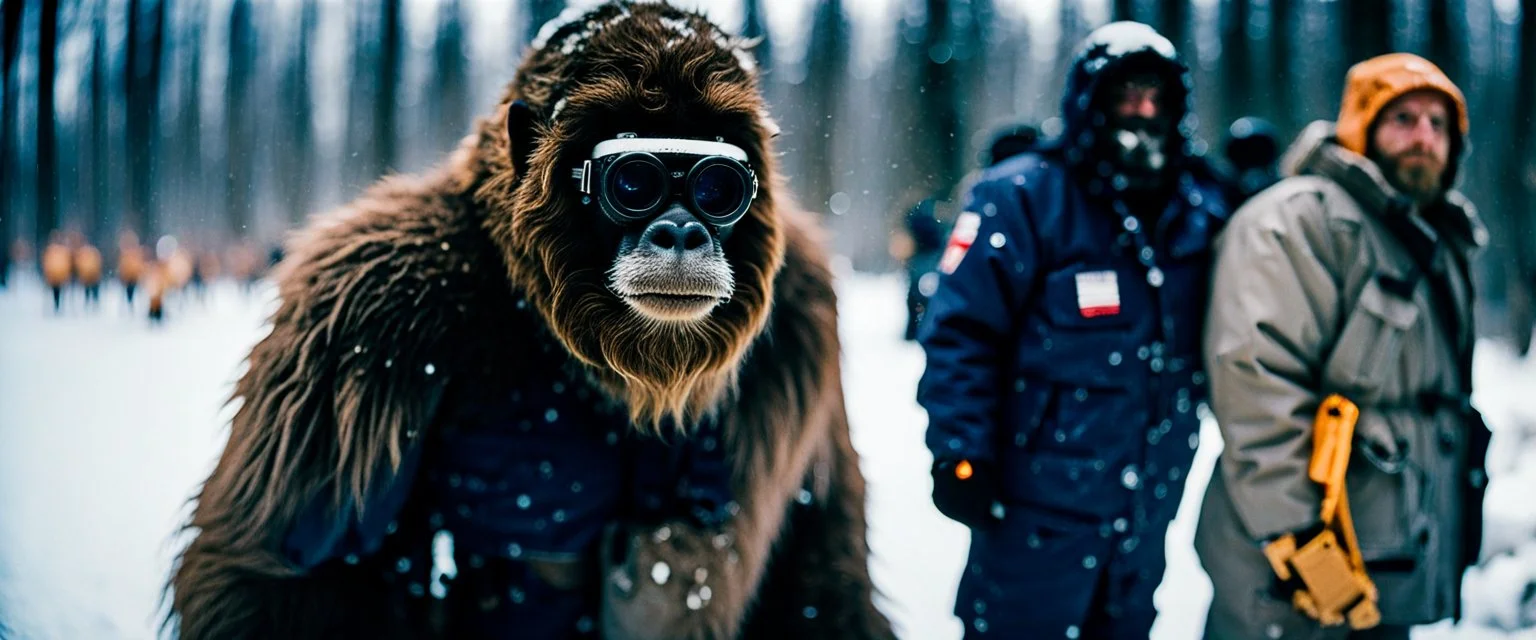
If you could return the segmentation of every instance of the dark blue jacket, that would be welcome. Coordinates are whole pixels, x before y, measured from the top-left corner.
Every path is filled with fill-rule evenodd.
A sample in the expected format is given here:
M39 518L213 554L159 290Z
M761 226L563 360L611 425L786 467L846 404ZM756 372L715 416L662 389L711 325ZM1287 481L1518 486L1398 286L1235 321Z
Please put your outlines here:
M1174 514L1199 431L1195 406L1206 397L1200 350L1213 240L1227 215L1221 184L1194 148L1190 73L1167 40L1143 25L1118 22L1095 31L1078 49L1063 98L1063 132L1055 139L987 170L966 196L949 251L971 244L958 263L952 254L919 336L929 358L918 395L930 418L927 442L936 459L986 460L999 465L1004 502L1012 508L1047 512L1091 525L1128 517L1125 527L1161 529ZM1165 134L1170 187L1155 197L1131 192L1104 150L1113 137L1107 117L1109 94L1098 87L1104 79L1150 73L1162 78L1162 102L1174 126Z
M1057 140L987 170L967 196L941 270L945 272L918 336L929 357L918 395L930 418L927 442L936 459L994 462L1004 512L1002 521L976 530L954 608L971 637L1147 637L1156 614L1152 595L1167 565L1163 553L1167 525L1174 517L1198 440L1197 405L1207 396L1200 349L1214 237L1226 216L1221 189L1192 144L1188 72L1167 40L1141 24L1117 23L1097 29L1079 50L1063 100L1064 131ZM1176 128L1165 139L1168 188L1156 196L1131 192L1137 184L1104 158L1112 138L1098 85L1112 72L1157 73Z
M282 547L291 562L305 570L336 562L381 569L403 601L427 596L434 582L432 544L439 531L451 534L459 585L481 589L494 579L494 593L509 594L505 605L471 620L454 619L455 632L476 637L567 637L594 634L598 612L597 585L580 592L562 592L541 583L527 561L594 561L603 531L609 524L654 525L676 518L711 527L734 512L725 448L717 423L706 421L689 437L657 438L640 434L630 426L624 408L602 399L532 313L524 313L508 331L524 331L529 337L513 370L503 377L464 378L452 385L438 404L432 430L406 449L400 471L375 484L360 513L348 497L337 511L324 499L314 501L289 532ZM495 575L467 575L482 569Z
M927 441L936 458L995 461L1000 467L1005 503L1022 508L1037 508L1093 522L1145 513L1142 517L1165 522L1173 516L1198 429L1195 407L1205 395L1199 348L1208 284L1211 241L1225 215L1218 184L1186 173L1156 229L1146 230L1136 218L1116 214L1109 202L1091 199L1059 153L1049 150L1021 155L988 171L967 197L963 210L980 219L972 246L932 299L920 338L929 358L918 396L931 418Z

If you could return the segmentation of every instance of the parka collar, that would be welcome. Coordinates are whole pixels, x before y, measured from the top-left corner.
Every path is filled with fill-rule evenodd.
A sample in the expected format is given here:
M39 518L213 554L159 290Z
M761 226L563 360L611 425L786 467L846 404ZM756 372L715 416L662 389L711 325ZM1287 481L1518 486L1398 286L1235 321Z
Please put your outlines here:
M1440 202L1423 216L1411 215L1418 212L1418 205L1390 184L1376 163L1339 145L1334 137L1334 123L1326 121L1316 121L1306 127L1280 160L1283 176L1314 175L1329 179L1344 188L1361 206L1364 211L1373 216L1410 215L1415 226L1433 241L1442 230L1458 245L1462 253L1469 253L1487 246L1489 236L1472 203L1456 189L1447 190ZM1433 219L1434 224L1426 223L1426 217Z

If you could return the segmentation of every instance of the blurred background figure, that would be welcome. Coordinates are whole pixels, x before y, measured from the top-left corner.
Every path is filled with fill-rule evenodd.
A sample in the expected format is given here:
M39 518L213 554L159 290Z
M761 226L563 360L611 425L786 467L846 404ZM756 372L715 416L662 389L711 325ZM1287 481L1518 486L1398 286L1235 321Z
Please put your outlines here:
M33 259L31 249L27 242L24 239L18 238L6 245L2 247L5 254L4 260L8 262L10 267L13 271L18 272L25 268L30 268L32 259Z
M1536 330L1536 267L1528 267L1527 264L1536 264L1536 256L1517 256L1510 260L1507 267L1511 273L1507 277L1508 317L1513 345L1517 354L1523 357L1528 353L1532 345L1533 334ZM1532 602L1536 603L1535 595Z
M986 147L981 154L980 161L983 168L993 166L1009 158L1031 150L1038 144L1040 137L1040 130L1031 124L1016 123L994 130Z
M902 228L891 235L889 255L901 264L908 281L907 300L908 319L904 335L905 340L914 341L928 299L937 290L938 278L937 268L949 230L944 208L955 200L947 193L924 198L906 210L902 220ZM981 171L1035 148L1041 137L1040 129L1027 123L1012 123L985 132L986 139L978 156L980 166L961 180L958 189L964 190L979 176Z
M191 282L194 270L194 261L186 248L182 247L176 237L169 235L161 237L156 244L156 259L162 268L165 281L165 291L168 293L182 290Z
M921 199L904 214L903 227L891 235L890 256L902 264L908 283L906 298L907 318L904 340L914 341L928 298L936 291L938 282L937 265L943 250L946 233L945 225L939 218L939 205L941 201L937 196Z
M262 274L259 255L253 245L248 242L241 242L230 246L227 252L226 263L230 275L240 286L242 290L248 293L254 283Z
M51 291L54 311L57 313L61 311L63 294L72 277L73 267L72 251L62 238L56 234L44 250L41 260L41 266L45 283Z
M1251 197L1279 181L1278 163L1282 146L1278 131L1273 124L1261 118L1249 116L1237 119L1228 127L1223 146L1225 161L1225 188L1229 207L1234 211Z
M284 248L279 244L271 247L268 254L268 258L266 267L269 271L277 267L277 265L284 259Z
M208 287L222 276L222 263L218 251L212 248L205 248L195 253L196 257L192 277L193 287L200 301L205 299Z
M126 299L130 307L133 305L136 291L146 269L146 258L144 249L139 243L137 235L130 231L125 230L119 235L118 246L117 279L124 288Z
M86 308L99 307L100 299L100 288L103 272L103 260L101 252L95 247L87 242L82 241L73 251L73 264L75 279L83 290Z
M143 283L148 301L148 317L153 325L163 322L166 293L170 285L170 279L166 263L161 261L155 261L148 264Z

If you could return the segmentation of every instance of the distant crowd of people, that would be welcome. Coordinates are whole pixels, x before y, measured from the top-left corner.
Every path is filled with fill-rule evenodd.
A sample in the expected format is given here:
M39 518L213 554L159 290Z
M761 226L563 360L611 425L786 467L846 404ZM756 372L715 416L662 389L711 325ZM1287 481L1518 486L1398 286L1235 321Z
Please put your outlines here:
M239 284L246 291L281 259L281 250L273 248L265 254L252 242L196 245L179 241L174 235L160 236L151 247L143 244L133 231L124 231L118 235L116 250L107 255L78 231L56 231L34 257L34 248L24 240L17 240L0 258L0 288L6 287L14 273L34 264L50 294L54 313L64 313L68 297L78 290L85 311L100 309L102 285L113 278L122 286L127 304L136 313L143 312L153 323L164 320L168 298L189 294L202 299L210 283L227 278Z

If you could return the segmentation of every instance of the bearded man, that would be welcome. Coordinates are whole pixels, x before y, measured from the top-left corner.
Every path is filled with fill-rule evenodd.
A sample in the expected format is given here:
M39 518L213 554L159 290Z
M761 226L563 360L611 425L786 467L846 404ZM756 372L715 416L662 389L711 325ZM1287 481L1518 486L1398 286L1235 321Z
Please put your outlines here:
M1462 93L1437 67L1416 55L1389 54L1357 64L1349 73L1338 122L1311 124L1286 155L1287 178L1239 208L1219 243L1205 345L1214 409L1226 445L1207 493L1196 535L1196 550L1215 587L1207 638L1407 638L1410 626L1459 616L1463 570L1478 559L1487 429L1470 403L1474 299L1468 263L1488 238L1470 203L1453 188L1470 123ZM1341 492L1330 491L1308 474L1317 452L1331 449L1348 460L1336 467ZM1347 572L1311 573L1332 545L1350 553ZM1330 406L1353 416L1353 434L1328 438Z

